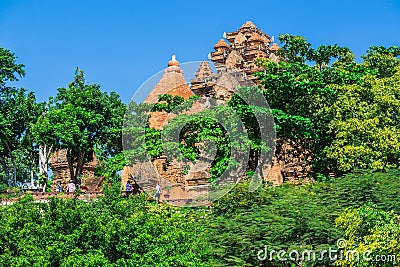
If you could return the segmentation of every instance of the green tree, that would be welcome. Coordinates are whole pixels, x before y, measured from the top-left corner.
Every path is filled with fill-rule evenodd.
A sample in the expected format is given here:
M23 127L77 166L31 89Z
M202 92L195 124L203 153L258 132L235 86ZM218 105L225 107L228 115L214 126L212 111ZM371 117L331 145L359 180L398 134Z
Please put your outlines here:
M42 113L40 114L35 122L31 124L32 134L32 138L36 145L38 150L39 168L39 174L42 178L45 184L48 178L49 159L57 145L57 139L54 135L52 125L50 121L46 118L49 108L50 107L43 107Z
M13 166L9 166L8 160L15 163L13 157L10 158L15 147L12 147L11 143L15 144L16 141L14 137L16 137L15 129L13 129L13 121L14 117L10 118L7 113L12 116L15 112L11 112L11 108L17 108L10 105L13 99L15 99L18 94L18 90L6 86L6 82L18 80L18 76L20 77L24 76L25 72L23 68L25 65L16 63L17 56L9 50L0 47L0 104L2 112L0 115L0 158L3 171L1 174L1 178L6 179L7 182L12 181L10 174L10 167L14 172L14 181L16 178L16 167L14 163Z
M379 78L392 76L396 72L396 68L400 63L400 59L398 58L400 55L400 47L392 46L388 48L381 46L371 46L367 52L367 54L362 56L364 60L371 69L375 70Z
M336 96L334 90L327 86L326 75L325 69L322 71L318 68L313 67L301 62L281 62L277 64L267 59L260 59L255 62L266 70L257 74L260 79L261 86L265 97L273 112L277 126L277 136L279 140L277 144L278 150L280 145L288 140L292 141L297 146L312 150L314 165L314 170L318 172L329 172L329 162L324 162L325 157L322 152L325 145L330 142L330 137L326 132L326 121L329 121L329 116L321 112L324 108L334 102Z
M43 136L43 143L51 142L55 141L57 149L66 149L69 170L72 179L76 181L82 173L82 168L84 164L92 159L95 148L102 152L102 156L106 157L110 155L114 155L121 151L121 133L123 117L125 110L125 106L115 92L108 93L100 91L100 86L96 84L86 84L82 70L77 69L74 81L69 84L67 88L59 88L56 97L50 99L50 107L48 112L44 117L40 119L38 127L35 128L37 137Z
M208 217L207 213L200 210L181 209L167 205L154 205L147 200L147 195L143 194L133 197L122 197L118 187L118 194L109 194L106 190L106 195L96 201L65 200L53 198L47 203L34 202L32 196L27 195L19 202L7 207L0 206L0 266L103 266L160 266L173 267L196 266L210 266L199 241L203 238L203 226L199 222Z
M357 251L359 254L359 261L350 257L341 259L336 262L336 266L398 266L398 261L400 257L400 216L392 212L380 210L368 205L355 209L350 207L336 219L336 225L343 230L346 241L343 254L346 255L351 251Z
M25 89L21 88L8 87L0 85L0 108L2 111L0 115L0 161L2 165L6 180L11 181L15 184L17 180L17 172L24 168L23 164L28 165L31 172L36 164L37 159L32 138L30 125L36 118L42 107L36 103L35 95L31 92L27 92ZM16 80L16 78L12 72L6 73L2 79ZM18 70L19 66L15 72L24 73ZM19 160L19 164L15 163Z
M283 60L277 64L267 59L257 59L256 64L264 67L265 71L257 74L263 89L263 93L274 112L277 125L277 132L281 142L288 139L297 144L311 150L313 167L314 172L323 174L326 178L328 173L334 171L338 175L355 167L367 168L371 167L378 168L395 167L398 158L397 153L398 134L396 124L398 111L396 100L398 96L396 80L397 76L390 77L397 69L399 51L397 47L386 48L382 47L372 47L364 58L366 62L360 63L354 62L354 56L348 48L336 45L322 45L314 50L304 37L285 34L280 36L282 47L278 53ZM375 85L383 76L390 80L381 80L380 86ZM350 121L355 115L356 120ZM358 117L362 117L361 122Z
M334 87L338 94L337 101L329 108L329 112L333 115L329 125L330 132L334 134L334 140L326 149L327 157L335 161L340 171L345 172L357 168L369 168L382 170L389 168L399 168L400 150L400 129L399 125L400 103L400 67L396 66L396 71L391 77L379 78L370 75L363 78L363 83Z
M296 36L289 34L283 34L279 36L279 40L283 45L278 51L278 56L286 62L295 63L306 63L307 56L311 48L311 44L307 42L305 38L301 36Z
M18 81L18 76L22 78L25 74L24 66L25 65L16 63L17 58L14 53L13 53L9 50L0 47L0 88L3 89L7 81Z

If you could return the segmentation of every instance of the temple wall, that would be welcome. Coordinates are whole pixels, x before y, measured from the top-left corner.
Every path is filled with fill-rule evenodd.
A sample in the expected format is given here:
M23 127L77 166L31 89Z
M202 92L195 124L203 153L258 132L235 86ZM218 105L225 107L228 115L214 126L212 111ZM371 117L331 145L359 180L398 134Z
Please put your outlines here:
M50 160L50 167L53 173L53 178L52 191L56 191L56 184L60 181L63 186L64 191L71 178L70 173L66 156L66 150L58 150L53 153ZM94 160L87 163L82 167L81 185L87 187L89 191L97 191L101 190L101 184L104 178L99 178L95 176L94 172L98 163L97 159L94 154Z

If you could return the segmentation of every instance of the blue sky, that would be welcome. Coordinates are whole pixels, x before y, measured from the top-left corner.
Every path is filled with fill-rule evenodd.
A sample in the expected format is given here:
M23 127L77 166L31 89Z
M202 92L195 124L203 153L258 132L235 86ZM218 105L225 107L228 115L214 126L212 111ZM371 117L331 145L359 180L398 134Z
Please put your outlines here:
M263 32L276 37L282 33L290 33L303 36L315 46L323 44L337 44L349 47L359 58L372 45L400 45L400 0L362 1L357 0L315 1L140 1L126 1L42 0L38 1L26 0L15 1L0 0L0 47L9 49L16 53L19 62L26 65L26 76L13 85L26 88L36 93L38 100L43 101L56 94L58 87L65 87L73 78L75 68L78 66L85 71L87 82L100 84L103 90L118 92L125 103L129 101L137 88L151 76L165 67L172 54L176 54L178 60L182 62L204 60L213 49L213 45L222 37L223 32L235 31L247 20L252 20Z

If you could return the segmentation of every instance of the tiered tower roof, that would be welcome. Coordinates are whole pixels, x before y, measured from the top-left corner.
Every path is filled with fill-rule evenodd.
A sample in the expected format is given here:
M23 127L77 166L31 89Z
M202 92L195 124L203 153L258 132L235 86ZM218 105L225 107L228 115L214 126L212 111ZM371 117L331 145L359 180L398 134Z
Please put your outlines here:
M249 44L251 42L259 42L263 43L264 41L263 37L262 39L261 37L258 33L254 32L248 40Z
M217 72L214 74L208 62L202 61L198 70L195 74L195 78L190 81L191 88L186 82L179 64L174 55L168 63L168 67L165 71L164 75L145 100L146 103L157 103L159 94L169 94L181 96L186 99L194 93L201 96L207 96L216 97L225 100L229 99L233 91L232 87L221 81L228 79L227 73L236 79L238 84L244 86L248 86L258 82L256 77L253 74L263 69L254 64L255 58L269 58L278 63L279 57L275 54L279 47L276 43L272 44L270 36L258 29L252 21L247 21L235 32L224 33L224 39L220 39L214 46L215 51L211 53L209 59L211 59L215 65ZM157 123L153 124L160 128L161 118ZM158 114L162 117L166 114Z
M270 48L269 46L269 50L272 51L276 51L280 49L280 48L277 43L274 43Z
M247 29L245 28L255 29L257 28L254 23L250 21L246 21L240 28L241 29Z
M217 50L217 49L222 47L227 48L230 46L222 39L220 39L214 46L215 49Z
M176 59L175 55L173 55L171 60L168 62L168 66L164 74L158 83L146 98L144 102L149 103L157 103L159 94L168 94L177 95L182 97L186 99L193 95L193 94L188 85L184 77L183 72L180 68L180 64Z
M207 78L214 75L214 74L209 63L206 61L202 61L200 64L198 69L196 73L195 72L195 77L198 79L202 79Z
M215 63L218 72L225 71L236 71L240 70L253 80L256 78L251 75L260 70L257 66L253 65L256 58L270 58L275 61L278 61L278 57L274 54L279 47L275 44L271 45L271 40L270 36L266 34L256 27L254 23L250 21L246 21L237 31L233 32L225 33L224 36L229 43L229 44L222 39L214 46L215 50L211 55L211 60Z

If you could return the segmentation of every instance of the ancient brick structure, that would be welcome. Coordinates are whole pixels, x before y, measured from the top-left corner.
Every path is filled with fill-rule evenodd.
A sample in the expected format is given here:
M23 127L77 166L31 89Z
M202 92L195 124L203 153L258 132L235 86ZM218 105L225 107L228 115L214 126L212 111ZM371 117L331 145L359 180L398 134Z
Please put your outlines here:
M54 152L49 161L51 170L52 170L54 179L53 180L53 185L52 190L55 191L56 184L60 181L62 184L65 190L66 186L71 178L66 154L66 150L62 149ZM87 191L97 191L101 190L101 184L103 180L102 178L95 177L94 172L98 163L97 157L93 153L93 160L85 164L84 165L82 170L81 185L87 187Z
M167 93L187 98L194 94L201 97L197 104L186 113L193 113L204 109L211 98L217 99L220 103L229 100L237 86L250 86L259 83L253 73L264 70L253 63L256 58L268 58L275 62L279 61L276 51L280 48L277 44L272 42L272 38L260 30L252 22L247 21L235 32L224 33L224 39L219 40L214 46L214 52L209 54L209 59L215 64L216 72L215 74L207 61L201 62L194 78L190 82L190 87L186 82L178 61L173 57L159 82L146 98L145 103L157 103L158 95ZM207 171L207 157L202 163L201 159L198 164L204 166L197 171L195 166L188 166L193 170L186 174L178 163L168 162L166 157L162 156L148 163L137 164L124 169L122 176L122 183L125 184L128 179L139 179L143 175L150 177L148 182L141 186L146 191L152 191L156 182L162 180L167 182L161 187L170 188L167 195L161 198L169 198L171 193L174 198L189 198L195 196L194 188L200 188L197 193L208 186L207 179L210 175ZM307 149L287 141L278 141L277 153L273 160L273 166L265 166L269 171L268 176L263 178L279 186L285 180L294 180L305 177L311 168L306 164L310 157ZM149 120L151 127L161 129L170 114L163 112L152 112Z
M191 189L187 191L187 186L202 186L209 187L207 180L210 176L208 172L202 169L198 171L194 171L192 166L188 166L193 170L185 174L184 174L180 164L176 162L168 162L167 157L163 156L153 160L151 164L143 163L138 163L131 166L126 166L122 173L122 184L125 185L128 179L137 181L141 185L142 189L149 192L154 189L156 183L161 180L160 175L166 183L161 186L164 188L170 188L169 191L173 196L173 198L179 198L183 199L192 198L196 193ZM178 62L174 55L171 61L168 62L168 66L163 76L144 101L146 103L156 103L160 94L166 94L177 95L187 99L191 96L194 95L184 77L183 73ZM174 116L164 111L156 111L150 113L149 123L151 128L161 129L168 118ZM187 113L196 113L203 109L206 104L206 99L201 99L188 111L184 111ZM148 177L146 181L139 181L140 177L144 176Z
M159 95L164 94L176 95L187 99L194 94L190 89L184 77L183 72L180 68L180 64L176 59L175 55L173 55L171 61L168 62L168 66L164 74L160 80L150 93L145 99L145 103L157 103ZM149 120L150 124L150 127L158 129L162 128L162 126L167 119L168 115L165 111L155 111L157 112L152 112Z
M238 86L250 86L259 82L253 73L264 70L253 63L256 58L269 58L275 62L279 62L275 52L280 48L275 42L271 47L271 37L260 30L251 22L247 21L237 31L224 34L227 41L220 39L214 46L215 51L209 54L209 58L214 64L218 74L214 74L209 64L205 61L200 64L199 69L196 73L195 78L191 80L191 90L196 94L202 96L209 96L226 101L230 98L234 90ZM228 84L227 79L231 82L232 78L239 84Z
M225 38L229 43L222 39L214 46L215 52L211 53L211 59L214 63L218 72L222 71L239 72L243 73L243 79L248 79L255 80L255 77L251 75L258 71L263 70L254 64L254 60L257 58L270 58L274 60L278 59L274 55L275 51L279 48L276 43L271 47L271 37L260 30L251 22L247 20L237 31L224 34Z
M186 99L193 95L193 94L188 85L183 74L185 73L180 69L180 65L176 58L173 54L171 61L168 62L168 66L166 69L164 74L160 80L146 98L145 101L147 103L156 103L160 94L166 94L177 95L182 97Z

